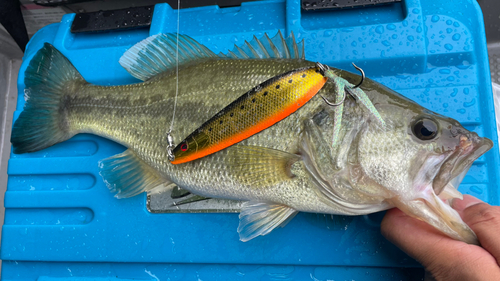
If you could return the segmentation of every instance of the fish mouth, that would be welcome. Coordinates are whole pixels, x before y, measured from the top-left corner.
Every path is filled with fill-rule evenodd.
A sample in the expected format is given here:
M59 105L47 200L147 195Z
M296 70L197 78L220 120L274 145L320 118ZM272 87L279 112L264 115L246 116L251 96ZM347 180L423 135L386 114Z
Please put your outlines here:
M450 153L441 166L432 183L432 186L436 195L439 195L445 188L449 184L453 185L454 188L457 189L463 178L471 166L473 162L486 152L493 147L493 142L486 138L482 138L473 133L468 134L464 134L459 137L460 143L454 151Z
M409 199L402 197L392 201L394 205L409 215L426 222L445 234L454 239L468 243L478 245L479 243L476 235L468 225L464 223L457 211L450 206L451 199L456 198L462 198L462 194L457 189L460 183L474 161L487 151L492 148L493 144L491 140L479 137L474 133L467 133L459 136L459 145L453 150L443 154L428 157L414 179L414 186L417 192L414 198Z

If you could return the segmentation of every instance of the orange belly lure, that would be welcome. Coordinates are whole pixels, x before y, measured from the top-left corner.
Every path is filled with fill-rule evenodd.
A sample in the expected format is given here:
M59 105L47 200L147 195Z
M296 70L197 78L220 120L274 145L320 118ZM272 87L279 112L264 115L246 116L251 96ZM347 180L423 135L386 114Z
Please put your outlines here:
M272 78L266 81L249 91L227 106L202 125L174 148L172 152L173 156L172 164L179 164L188 162L211 154L226 148L247 138L269 127L282 120L297 110L310 100L323 87L327 79L316 65L315 67L297 69Z

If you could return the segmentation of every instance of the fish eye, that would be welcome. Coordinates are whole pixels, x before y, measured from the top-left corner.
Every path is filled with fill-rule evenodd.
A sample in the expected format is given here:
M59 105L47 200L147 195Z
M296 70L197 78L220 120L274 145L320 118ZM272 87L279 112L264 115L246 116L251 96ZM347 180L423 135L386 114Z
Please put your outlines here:
M434 120L427 118L419 118L413 123L412 127L412 131L413 133L418 139L423 140L430 140L434 139L437 135L438 129L438 125Z
M188 147L187 143L183 143L180 147L181 151L185 151L189 148Z

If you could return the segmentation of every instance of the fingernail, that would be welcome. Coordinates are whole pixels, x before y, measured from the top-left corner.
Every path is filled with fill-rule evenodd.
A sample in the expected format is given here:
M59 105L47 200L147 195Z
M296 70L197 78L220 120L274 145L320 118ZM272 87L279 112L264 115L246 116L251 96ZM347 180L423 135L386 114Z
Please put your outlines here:
M477 198L469 195L464 195L463 201L457 198L453 199L452 203L451 204L452 208L458 211L462 211L467 208L474 205L481 203L485 203L484 202Z

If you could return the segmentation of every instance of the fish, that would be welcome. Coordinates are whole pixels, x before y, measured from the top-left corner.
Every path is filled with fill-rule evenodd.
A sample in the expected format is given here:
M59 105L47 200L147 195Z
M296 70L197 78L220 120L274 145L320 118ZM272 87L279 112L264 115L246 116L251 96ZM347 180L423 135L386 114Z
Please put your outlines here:
M311 67L297 69L274 77L254 87L224 108L198 128L174 148L171 164L180 164L194 160L219 151L243 140L271 126L285 118L309 101L324 85L327 79L322 73L318 67Z
M301 68L314 67L315 63L304 59L304 42L296 42L293 35L286 38L280 32L271 39L266 33L260 40L256 38L223 54L216 54L187 35L180 35L178 49L175 34L158 34L144 39L125 52L119 62L134 77L143 82L119 86L104 86L88 83L66 57L47 42L32 58L25 72L25 107L14 124L11 139L14 153L27 153L43 149L82 133L95 134L124 145L127 149L123 152L99 161L99 172L110 191L118 198L125 198L160 189L181 188L199 196L243 201L237 230L241 241L247 241L269 233L278 226L283 225L299 212L347 215L364 215L397 207L407 214L426 222L451 238L473 244L479 244L476 235L450 206L451 200L462 196L457 187L473 162L493 146L493 142L465 129L458 121L431 111L379 83L367 78L358 89L365 93L384 122L385 127L357 100L347 94L343 104L343 112L335 146L330 145L335 124L335 110L321 99L335 100L339 86L333 79L328 79L320 91L299 109L274 125L236 144L199 159L176 165L170 163L167 152L169 125L174 117L172 132L174 139L182 140L217 113L255 86L281 74ZM329 66L345 85L359 80L361 76ZM180 53L176 72L176 50Z

